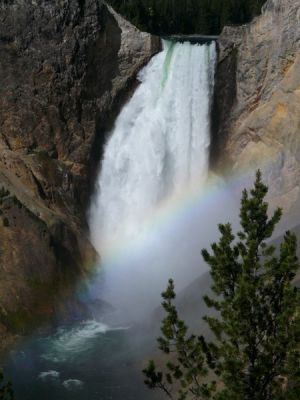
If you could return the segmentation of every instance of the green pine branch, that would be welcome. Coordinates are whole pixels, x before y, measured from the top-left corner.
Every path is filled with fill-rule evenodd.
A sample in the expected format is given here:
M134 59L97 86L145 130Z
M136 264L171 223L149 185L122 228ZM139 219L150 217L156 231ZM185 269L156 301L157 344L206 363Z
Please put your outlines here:
M170 360L166 362L164 371L158 371L152 360L144 371L148 387L161 389L172 399L257 400L279 400L283 399L296 400L300 395L300 292L293 284L293 280L299 268L296 237L292 232L286 232L279 249L279 254L275 256L275 248L267 243L282 215L282 210L278 208L269 218L268 204L265 200L268 190L267 186L263 183L260 171L258 171L254 185L250 191L244 190L241 198L240 215L241 231L234 235L230 224L219 224L220 237L219 242L211 244L211 251L204 249L202 253L204 259L209 266L213 282L212 287L213 296L204 296L204 300L208 307L217 310L219 317L205 316L204 320L214 335L214 340L207 342L202 335L189 335L187 325L179 317L174 301L176 297L174 283L171 279L166 290L162 293L163 301L162 305L166 314L161 326L162 336L158 338L159 347Z

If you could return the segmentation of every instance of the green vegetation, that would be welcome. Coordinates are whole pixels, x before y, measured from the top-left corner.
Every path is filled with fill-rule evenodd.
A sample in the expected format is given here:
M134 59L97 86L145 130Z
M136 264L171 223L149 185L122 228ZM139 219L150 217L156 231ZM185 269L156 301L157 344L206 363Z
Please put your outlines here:
M295 234L286 232L279 249L267 243L281 217L281 209L277 209L271 218L268 217L268 205L265 200L268 189L262 182L259 170L253 189L249 192L244 190L241 201L240 216L241 231L234 235L230 224L219 224L220 236L218 243L212 243L211 252L203 250L201 254L210 267L213 283L212 287L213 297L204 296L205 304L217 312L217 317L209 316L203 317L213 335L213 340L209 341L202 336L190 335L184 321L180 319L174 303L175 293L173 281L171 279L167 289L162 295L166 316L162 322L162 335L158 340L159 346L169 360L166 364L163 372L158 371L152 360L144 371L146 378L145 382L151 389L160 388L170 399L259 400L295 400L300 398L300 291L292 284L299 267L296 251L297 247Z
M12 387L12 384L9 382L5 383L3 373L0 369L0 400L14 400L14 395Z
M109 2L116 10L141 29L160 35L179 34L219 34L225 25L246 23L261 12L261 8L266 0L109 0Z

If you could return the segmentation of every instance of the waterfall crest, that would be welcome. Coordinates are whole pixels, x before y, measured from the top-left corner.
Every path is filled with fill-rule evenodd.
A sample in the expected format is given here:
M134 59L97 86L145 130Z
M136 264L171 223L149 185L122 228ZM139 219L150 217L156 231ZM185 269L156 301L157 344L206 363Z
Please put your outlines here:
M122 305L128 298L130 293L138 291L137 286L141 286L141 298L150 286L155 287L158 282L159 292L164 286L167 278L175 275L169 271L161 275L165 265L173 264L174 247L186 240L186 233L184 225L151 233L147 232L150 223L154 224L157 210L166 207L166 203L195 187L202 187L207 179L210 138L210 108L214 79L214 68L216 56L215 43L208 45L193 45L189 43L164 42L162 51L154 57L138 76L140 84L130 100L120 113L106 145L94 199L90 212L90 225L92 242L101 255L106 282L106 291L113 291L112 286L120 295ZM143 249L136 252L127 249L126 257L122 251L121 260L112 262L110 256L118 246L131 247L125 243L135 242L143 240ZM178 256L178 263L187 262L191 254L197 253L197 258L190 263L199 262L199 249L194 250L195 240L192 245L188 245L185 250L181 247L183 260ZM132 283L133 274L137 282ZM155 293L156 298L159 302L159 294Z

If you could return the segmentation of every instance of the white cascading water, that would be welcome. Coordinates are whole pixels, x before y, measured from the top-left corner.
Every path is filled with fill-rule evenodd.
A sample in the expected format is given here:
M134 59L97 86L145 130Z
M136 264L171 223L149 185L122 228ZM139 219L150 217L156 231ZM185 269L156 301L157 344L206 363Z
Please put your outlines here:
M153 283L158 272L164 265L175 263L169 258L167 248L172 253L177 242L182 239L183 227L177 228L182 232L176 236L174 231L159 229L155 233L149 228L160 208L167 207L168 202L195 187L201 187L207 179L210 138L210 108L214 79L214 68L216 56L215 43L207 45L193 45L187 42L179 43L165 41L161 52L152 59L139 75L140 84L133 96L118 117L113 130L106 144L95 196L90 212L90 223L92 242L101 255L105 285L100 289L111 293L123 293L123 299L133 292L145 293L145 287ZM172 272L171 268L160 279L159 290L165 286L165 279ZM131 243L144 242L133 257ZM121 256L113 261L113 255L119 252Z

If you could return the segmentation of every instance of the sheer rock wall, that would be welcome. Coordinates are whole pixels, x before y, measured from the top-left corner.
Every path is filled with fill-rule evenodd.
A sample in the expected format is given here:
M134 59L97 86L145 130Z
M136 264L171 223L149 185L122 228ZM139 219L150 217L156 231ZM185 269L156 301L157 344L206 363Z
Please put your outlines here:
M36 319L36 315L50 315L55 312L51 302L61 296L70 282L74 282L86 272L97 256L88 239L86 212L105 137L118 111L134 87L136 74L160 47L160 40L146 33L142 33L115 13L99 0L63 0L59 1L33 0L7 0L0 3L0 251L0 331L7 329L13 332L20 332Z
M250 24L238 27L225 27L219 39L219 60L216 77L216 94L214 102L213 125L214 130L212 158L215 168L224 171L224 165L230 173L247 174L259 167L262 169L270 187L270 199L273 206L281 205L290 216L291 222L293 222L300 204L300 10L300 0L268 0L263 9L262 15L253 20Z

